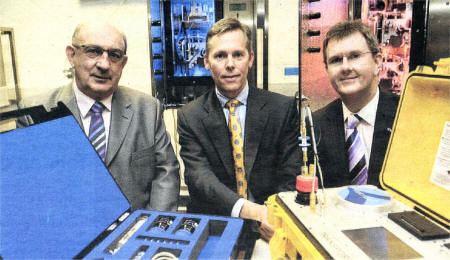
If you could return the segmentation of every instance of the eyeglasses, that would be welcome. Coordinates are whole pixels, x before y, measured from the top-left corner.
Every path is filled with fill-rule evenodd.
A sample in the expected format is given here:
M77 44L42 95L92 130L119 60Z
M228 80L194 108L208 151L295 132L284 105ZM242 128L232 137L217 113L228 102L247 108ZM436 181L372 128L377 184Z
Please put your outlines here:
M111 62L115 63L121 61L125 55L125 51L118 49L103 49L102 47L95 45L83 45L79 46L79 45L72 44L72 46L78 49L81 49L86 56L92 59L96 59L101 56L102 56L105 51L106 51Z
M351 52L350 54L346 55L334 56L327 60L327 65L337 67L342 65L343 63L344 58L346 58L348 63L355 64L360 63L362 58L365 54L374 53L370 51L366 51L368 52Z

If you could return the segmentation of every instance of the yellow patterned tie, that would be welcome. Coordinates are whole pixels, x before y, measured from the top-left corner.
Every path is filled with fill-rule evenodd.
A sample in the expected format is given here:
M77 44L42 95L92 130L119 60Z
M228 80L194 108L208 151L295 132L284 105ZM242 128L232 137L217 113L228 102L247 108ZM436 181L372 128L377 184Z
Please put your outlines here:
M244 159L243 146L243 140L241 135L242 129L237 117L236 109L240 104L240 102L236 100L232 99L226 104L229 110L229 117L228 124L231 135L231 141L233 149L233 154L235 171L237 187L237 192L240 197L247 199L247 183L245 177Z

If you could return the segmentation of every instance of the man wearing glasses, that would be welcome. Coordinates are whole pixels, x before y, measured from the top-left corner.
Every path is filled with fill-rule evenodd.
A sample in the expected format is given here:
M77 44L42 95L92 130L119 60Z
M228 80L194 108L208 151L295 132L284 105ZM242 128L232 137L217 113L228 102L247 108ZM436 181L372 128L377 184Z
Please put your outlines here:
M66 47L66 54L74 72L74 82L54 91L45 97L43 103L41 99L37 100L47 108L55 107L60 100L67 106L83 129L96 150L101 160L105 163L111 174L130 203L133 210L142 208L166 211L176 211L177 207L179 191L179 165L167 134L162 116L163 109L161 104L152 97L126 87L118 86L122 71L127 62L126 52L127 48L125 35L112 25L100 23L78 25L72 37L72 44ZM28 117L22 124L28 125L32 123Z
M323 43L323 55L325 65L331 84L340 97L323 108L315 112L313 117L315 121L319 158L322 167L325 187L335 187L347 185L371 184L380 186L379 181L379 176L385 155L398 102L398 96L380 90L378 86L378 74L381 62L377 39L369 27L360 21L344 21L335 25L329 30Z

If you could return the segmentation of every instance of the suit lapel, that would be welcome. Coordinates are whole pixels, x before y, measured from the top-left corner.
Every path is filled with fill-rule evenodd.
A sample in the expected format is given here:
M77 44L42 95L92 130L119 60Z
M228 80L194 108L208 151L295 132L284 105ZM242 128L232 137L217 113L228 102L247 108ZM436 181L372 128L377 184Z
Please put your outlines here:
M322 129L322 133L326 132L329 133L336 133L337 136L322 136L322 138L332 138L329 141L331 145L328 147L332 147L332 151L328 151L335 156L339 165L336 165L336 168L346 170L343 172L349 173L348 158L347 152L345 146L345 133L344 124L342 120L343 116L342 101L339 100L335 105L331 107L330 111L327 111L327 124L326 129Z
M369 167L370 172L377 171L376 174L372 174L378 176L378 172L381 168L384 158L383 154L384 154L389 140L392 124L395 116L396 110L396 105L389 102L389 97L385 96L387 95L380 90L380 98L378 103L373 137L370 160ZM369 172L369 177L372 176ZM378 180L375 181L378 182Z
M115 91L113 96L112 103L111 119L110 130L108 140L108 145L106 157L106 166L109 166L111 162L117 154L119 148L123 142L127 131L130 125L133 116L133 112L131 108L131 103L126 97L121 94L120 87Z
M78 107L73 89L73 83L70 83L62 88L55 98L54 103L52 104L48 104L46 105L51 107L47 107L45 108L49 111L51 108L56 107L58 102L62 102L70 111L81 127L83 126L81 119L80 113Z
M259 91L253 87L249 87L249 93L247 101L247 106L245 127L244 150L244 161L246 173L246 178L248 179L253 167L255 160L257 156L258 150L266 124L268 119L268 112L265 108L266 101L263 96L261 96Z
M210 91L203 105L206 112L205 116L202 120L205 129L213 145L219 156L221 161L225 168L227 172L230 176L234 176L234 161L232 155L232 149L230 139L231 138L229 132L224 115L223 110L214 91Z

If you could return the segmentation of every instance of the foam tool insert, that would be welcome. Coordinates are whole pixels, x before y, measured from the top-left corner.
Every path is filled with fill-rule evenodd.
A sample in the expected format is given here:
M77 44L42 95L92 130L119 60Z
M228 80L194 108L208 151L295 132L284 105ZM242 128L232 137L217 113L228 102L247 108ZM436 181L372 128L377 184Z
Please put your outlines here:
M169 255L177 259L229 259L235 252L234 247L239 236L243 223L243 219L225 217L154 211L142 210L138 210L133 213L105 239L84 258L89 259L154 259L159 255Z

